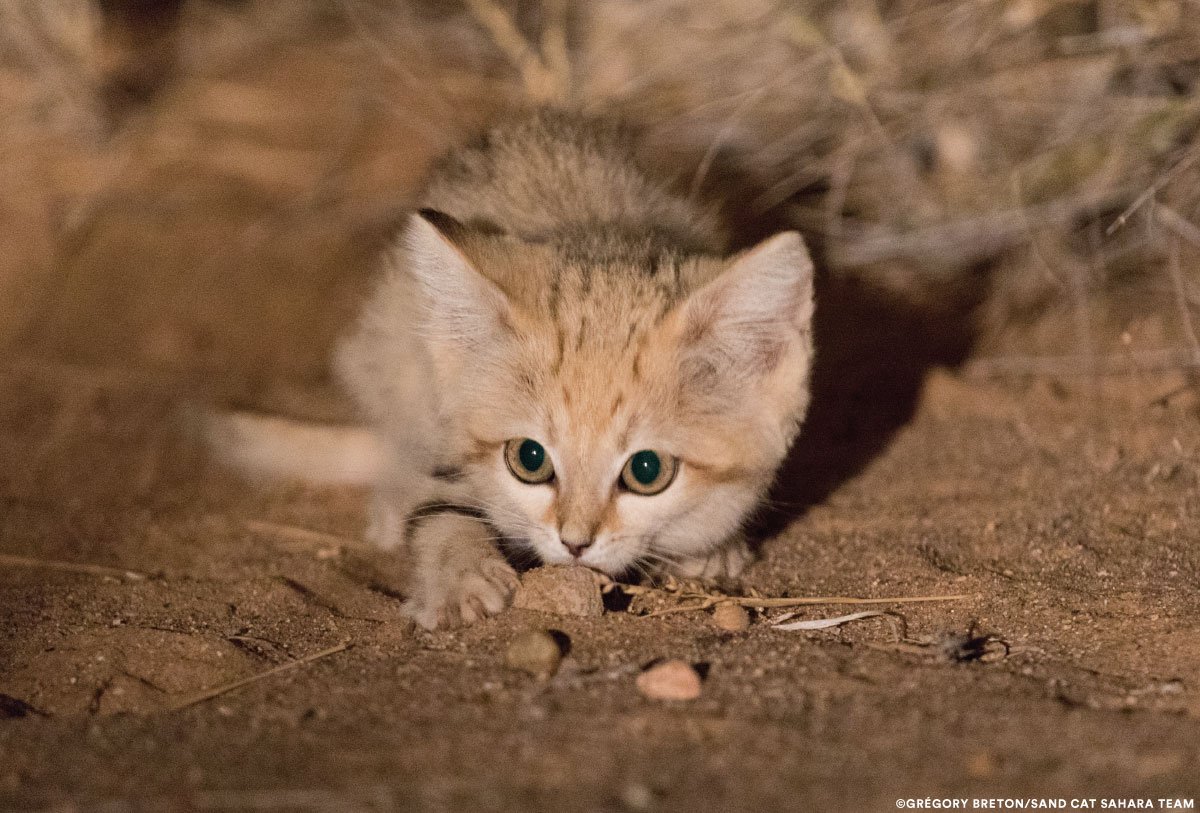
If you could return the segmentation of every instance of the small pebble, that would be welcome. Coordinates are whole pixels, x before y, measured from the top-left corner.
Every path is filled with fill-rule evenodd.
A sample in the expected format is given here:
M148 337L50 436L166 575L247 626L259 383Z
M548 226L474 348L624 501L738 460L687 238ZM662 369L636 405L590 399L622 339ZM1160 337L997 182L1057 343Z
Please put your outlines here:
M701 693L701 678L694 668L686 662L678 659L671 659L656 664L640 674L635 682L639 693L650 699L683 701L696 699Z
M563 657L558 641L546 630L531 630L517 635L508 646L505 655L505 662L507 666L530 674L540 680L548 680L557 672Z
M750 625L750 616L746 609L736 604L719 604L712 613L712 622L717 628L728 631L741 632L747 630Z
M583 567L567 566L550 566L533 569L523 574L520 585L514 597L513 606L517 608L570 616L587 617L601 617L604 609L599 585L593 572Z
M654 798L653 791L644 784L636 781L625 786L621 793L621 801L625 808L634 811L641 811L648 810L653 806Z

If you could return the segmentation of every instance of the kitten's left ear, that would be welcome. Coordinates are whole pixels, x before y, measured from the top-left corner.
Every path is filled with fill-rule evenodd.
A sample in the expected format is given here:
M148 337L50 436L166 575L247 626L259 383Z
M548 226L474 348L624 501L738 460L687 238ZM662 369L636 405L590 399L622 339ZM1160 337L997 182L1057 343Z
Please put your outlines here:
M735 257L725 271L689 297L684 306L684 326L682 338L685 347L701 353L708 364L715 364L733 373L769 373L780 361L797 339L805 353L804 364L808 363L810 341L808 337L813 311L813 264L801 236L794 230L773 236Z

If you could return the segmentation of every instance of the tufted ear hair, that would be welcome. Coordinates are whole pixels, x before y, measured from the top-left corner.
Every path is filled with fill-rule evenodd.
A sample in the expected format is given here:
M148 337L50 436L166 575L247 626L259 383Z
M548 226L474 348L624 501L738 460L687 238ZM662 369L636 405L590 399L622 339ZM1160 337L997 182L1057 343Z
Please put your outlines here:
M511 305L500 287L483 275L455 241L466 228L447 214L424 209L410 217L403 237L408 269L418 283L426 308L426 328L432 338L470 348L485 347L503 336L510 323Z
M727 268L717 277L690 295L684 304L682 341L687 355L698 368L724 372L721 378L741 379L771 373L786 355L806 366L811 362L811 342L809 337L813 312L813 264L801 237L796 231L787 231L775 235L734 257ZM798 361L791 351L798 348L804 356Z

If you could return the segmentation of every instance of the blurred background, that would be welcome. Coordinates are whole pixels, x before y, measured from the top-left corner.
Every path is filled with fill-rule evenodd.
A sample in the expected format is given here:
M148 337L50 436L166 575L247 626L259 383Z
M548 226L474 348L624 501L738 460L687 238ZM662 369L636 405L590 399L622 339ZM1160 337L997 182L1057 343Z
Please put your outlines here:
M505 38L507 21L531 42L546 44L548 14L565 13L566 96L581 108L615 113L647 129L659 161L671 161L683 186L720 191L751 231L798 225L821 250L827 274L919 311L925 323L971 335L954 339L956 359L970 346L978 374L1105 374L1147 369L1191 370L1200 359L1193 328L1200 238L1196 135L1200 114L1200 11L1193 0L851 0L847 2L612 0L573 4L353 0L278 3L249 0L0 0L0 213L5 249L0 257L0 338L10 359L25 354L80 363L309 375L323 364L324 342L343 325L379 244L410 205L428 161L498 111L532 101L521 55Z
M0 736L0 805L20 809L741 809L883 810L937 792L994 796L1200 795L1200 545L1196 545L1200 263L1200 2L1193 0L131 0L0 0ZM746 244L775 229L801 228L819 258L813 409L761 520L762 553L739 589L769 596L967 596L958 602L916 604L825 633L780 633L759 613L745 634L716 630L705 612L568 618L515 609L461 631L416 633L402 616L403 562L363 546L364 496L356 490L249 486L202 456L188 433L196 404L232 404L315 419L352 418L328 375L328 353L368 290L379 253L417 200L429 162L503 111L552 98L642 128L647 156L689 192L723 199ZM560 681L541 685L503 665L509 639L550 623L574 642ZM633 675L662 656L710 666L700 701L659 705L638 696ZM196 694L250 678L254 683L192 706Z

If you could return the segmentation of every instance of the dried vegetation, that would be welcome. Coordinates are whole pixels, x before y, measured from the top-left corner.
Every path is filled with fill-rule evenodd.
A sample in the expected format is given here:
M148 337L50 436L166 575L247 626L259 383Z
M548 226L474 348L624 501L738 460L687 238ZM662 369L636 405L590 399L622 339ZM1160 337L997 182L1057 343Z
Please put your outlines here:
M992 352L1022 353L988 372L1041 370L1030 354L1097 360L1081 367L1103 371L1133 365L1192 367L1200 358L1193 327L1200 242L1196 132L1200 119L1200 10L1193 0L855 0L844 2L761 0L540 2L342 0L336 3L184 2L94 4L88 0L1 0L0 5L0 91L4 183L0 203L8 231L28 237L0 270L3 290L30 294L98 199L150 164L201 163L278 202L297 200L345 214L349 228L388 221L407 205L386 165L386 136L399 118L432 152L493 110L537 98L566 98L587 109L614 110L650 131L655 149L676 161L692 189L734 184L738 214L749 223L799 224L822 249L828 267L927 306L975 309ZM1026 323L1048 312L1058 316L1034 331Z

